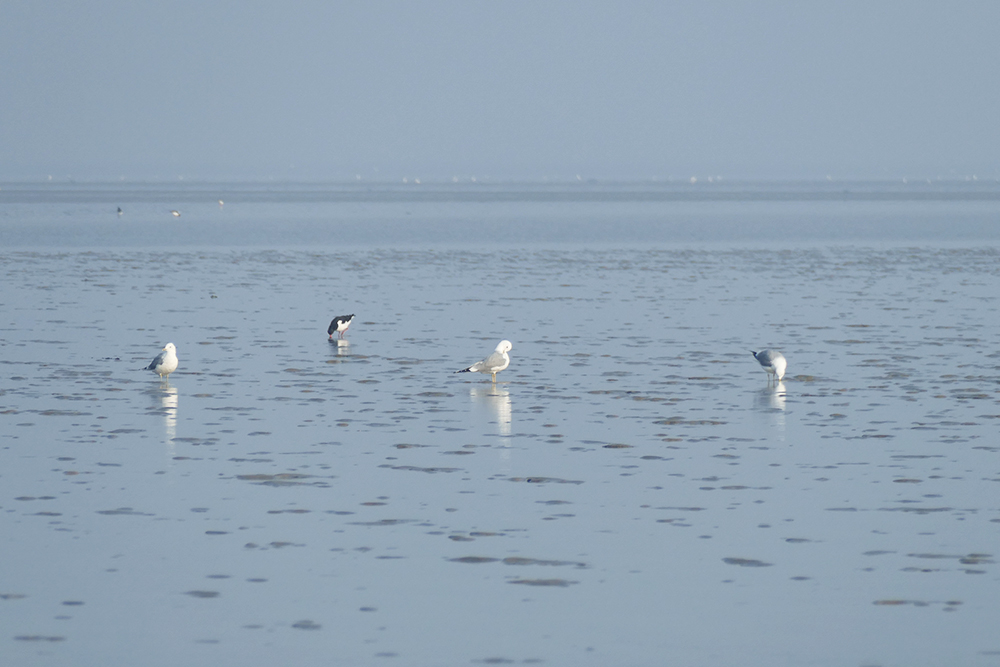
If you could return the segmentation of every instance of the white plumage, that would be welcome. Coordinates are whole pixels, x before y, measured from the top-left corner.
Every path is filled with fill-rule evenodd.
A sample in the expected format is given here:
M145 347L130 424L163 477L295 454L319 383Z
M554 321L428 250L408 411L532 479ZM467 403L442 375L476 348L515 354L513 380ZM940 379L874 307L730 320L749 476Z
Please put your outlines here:
M783 378L787 366L787 362L783 354L775 350L763 350L759 352L751 351L754 357L768 374L770 379L779 381Z
M178 366L178 358L176 355L176 346L172 343L167 343L163 349L145 369L155 372L163 379L164 377L169 378L169 374L175 371Z
M510 360L507 353L512 349L512 343L507 340L502 340L496 347L493 353L484 359L466 368L455 373L470 372L490 373L492 377L492 381L496 383L496 373L505 369L509 366Z

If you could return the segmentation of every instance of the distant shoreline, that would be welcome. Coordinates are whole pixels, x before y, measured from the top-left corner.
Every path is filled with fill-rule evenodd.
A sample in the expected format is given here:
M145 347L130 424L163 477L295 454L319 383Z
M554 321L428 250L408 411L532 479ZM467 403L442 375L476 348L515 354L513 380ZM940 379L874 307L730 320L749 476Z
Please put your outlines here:
M188 202L200 201L308 203L327 202L415 202L446 203L532 202L547 203L572 202L777 202L1000 201L1000 181L930 181L904 182L892 181L781 181L670 182L494 183L440 183L404 184L380 182L367 183L259 182L110 183L104 182L0 183L0 203L77 203L153 201Z

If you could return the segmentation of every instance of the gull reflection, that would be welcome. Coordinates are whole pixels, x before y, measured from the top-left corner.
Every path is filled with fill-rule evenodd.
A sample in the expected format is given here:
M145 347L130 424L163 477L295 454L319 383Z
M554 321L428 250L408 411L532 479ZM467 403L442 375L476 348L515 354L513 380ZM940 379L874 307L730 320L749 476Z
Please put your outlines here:
M168 449L168 455L173 458L174 452L174 444L173 440L176 435L177 412L178 406L178 392L177 388L168 386L162 386L157 392L159 400L159 407L164 419L164 427L165 439Z
M510 390L496 385L481 385L469 387L469 395L472 399L472 418L475 423L480 423L485 420L497 425L497 434L503 437L500 453L500 458L504 460L505 470L510 470L510 445L507 439L510 435L511 418L510 399Z
M333 352L339 356L350 354L350 342L346 339L330 339L329 342Z
M767 387L756 392L754 400L754 407L759 412L772 415L774 423L783 434L785 426L786 394L787 395L785 383L780 381L775 384Z
M498 434L502 436L510 436L512 423L512 408L509 390L503 386L491 385L470 386L470 394L474 407L474 414L480 413L485 415L489 421L497 424ZM473 417L478 421L479 417Z
M502 437L500 449L501 466L505 472L509 472L511 468L511 452L508 438L511 434L512 418L512 408L509 390L503 386L491 385L474 385L470 387L470 396L473 406L473 421L477 424L487 421L496 424L498 435Z

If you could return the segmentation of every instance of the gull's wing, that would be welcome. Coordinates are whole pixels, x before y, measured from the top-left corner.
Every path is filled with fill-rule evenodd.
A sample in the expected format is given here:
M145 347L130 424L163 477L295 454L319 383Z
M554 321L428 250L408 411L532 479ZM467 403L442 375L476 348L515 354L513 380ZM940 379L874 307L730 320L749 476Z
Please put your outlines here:
M167 351L162 351L157 355L145 370L154 370L155 368L163 363L167 355Z

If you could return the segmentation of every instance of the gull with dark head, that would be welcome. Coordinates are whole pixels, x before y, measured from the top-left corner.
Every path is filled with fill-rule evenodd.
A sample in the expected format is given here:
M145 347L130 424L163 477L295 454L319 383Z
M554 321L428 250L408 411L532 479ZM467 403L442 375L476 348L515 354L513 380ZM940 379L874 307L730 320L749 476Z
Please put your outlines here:
M509 366L510 360L507 353L512 349L512 343L507 340L502 340L496 347L493 353L485 359L455 373L472 372L487 373L491 374L493 383L496 383L496 373L505 369Z
M331 322L328 328L329 339L332 339L335 332L341 339L353 320L354 314L335 317Z
M783 354L776 350L763 350L759 352L750 351L754 357L769 376L769 380L779 381L783 378L787 366L787 362Z
M176 346L172 343L167 343L163 349L145 369L157 373L161 379L169 379L169 374L175 371L178 366L178 359L176 355Z

